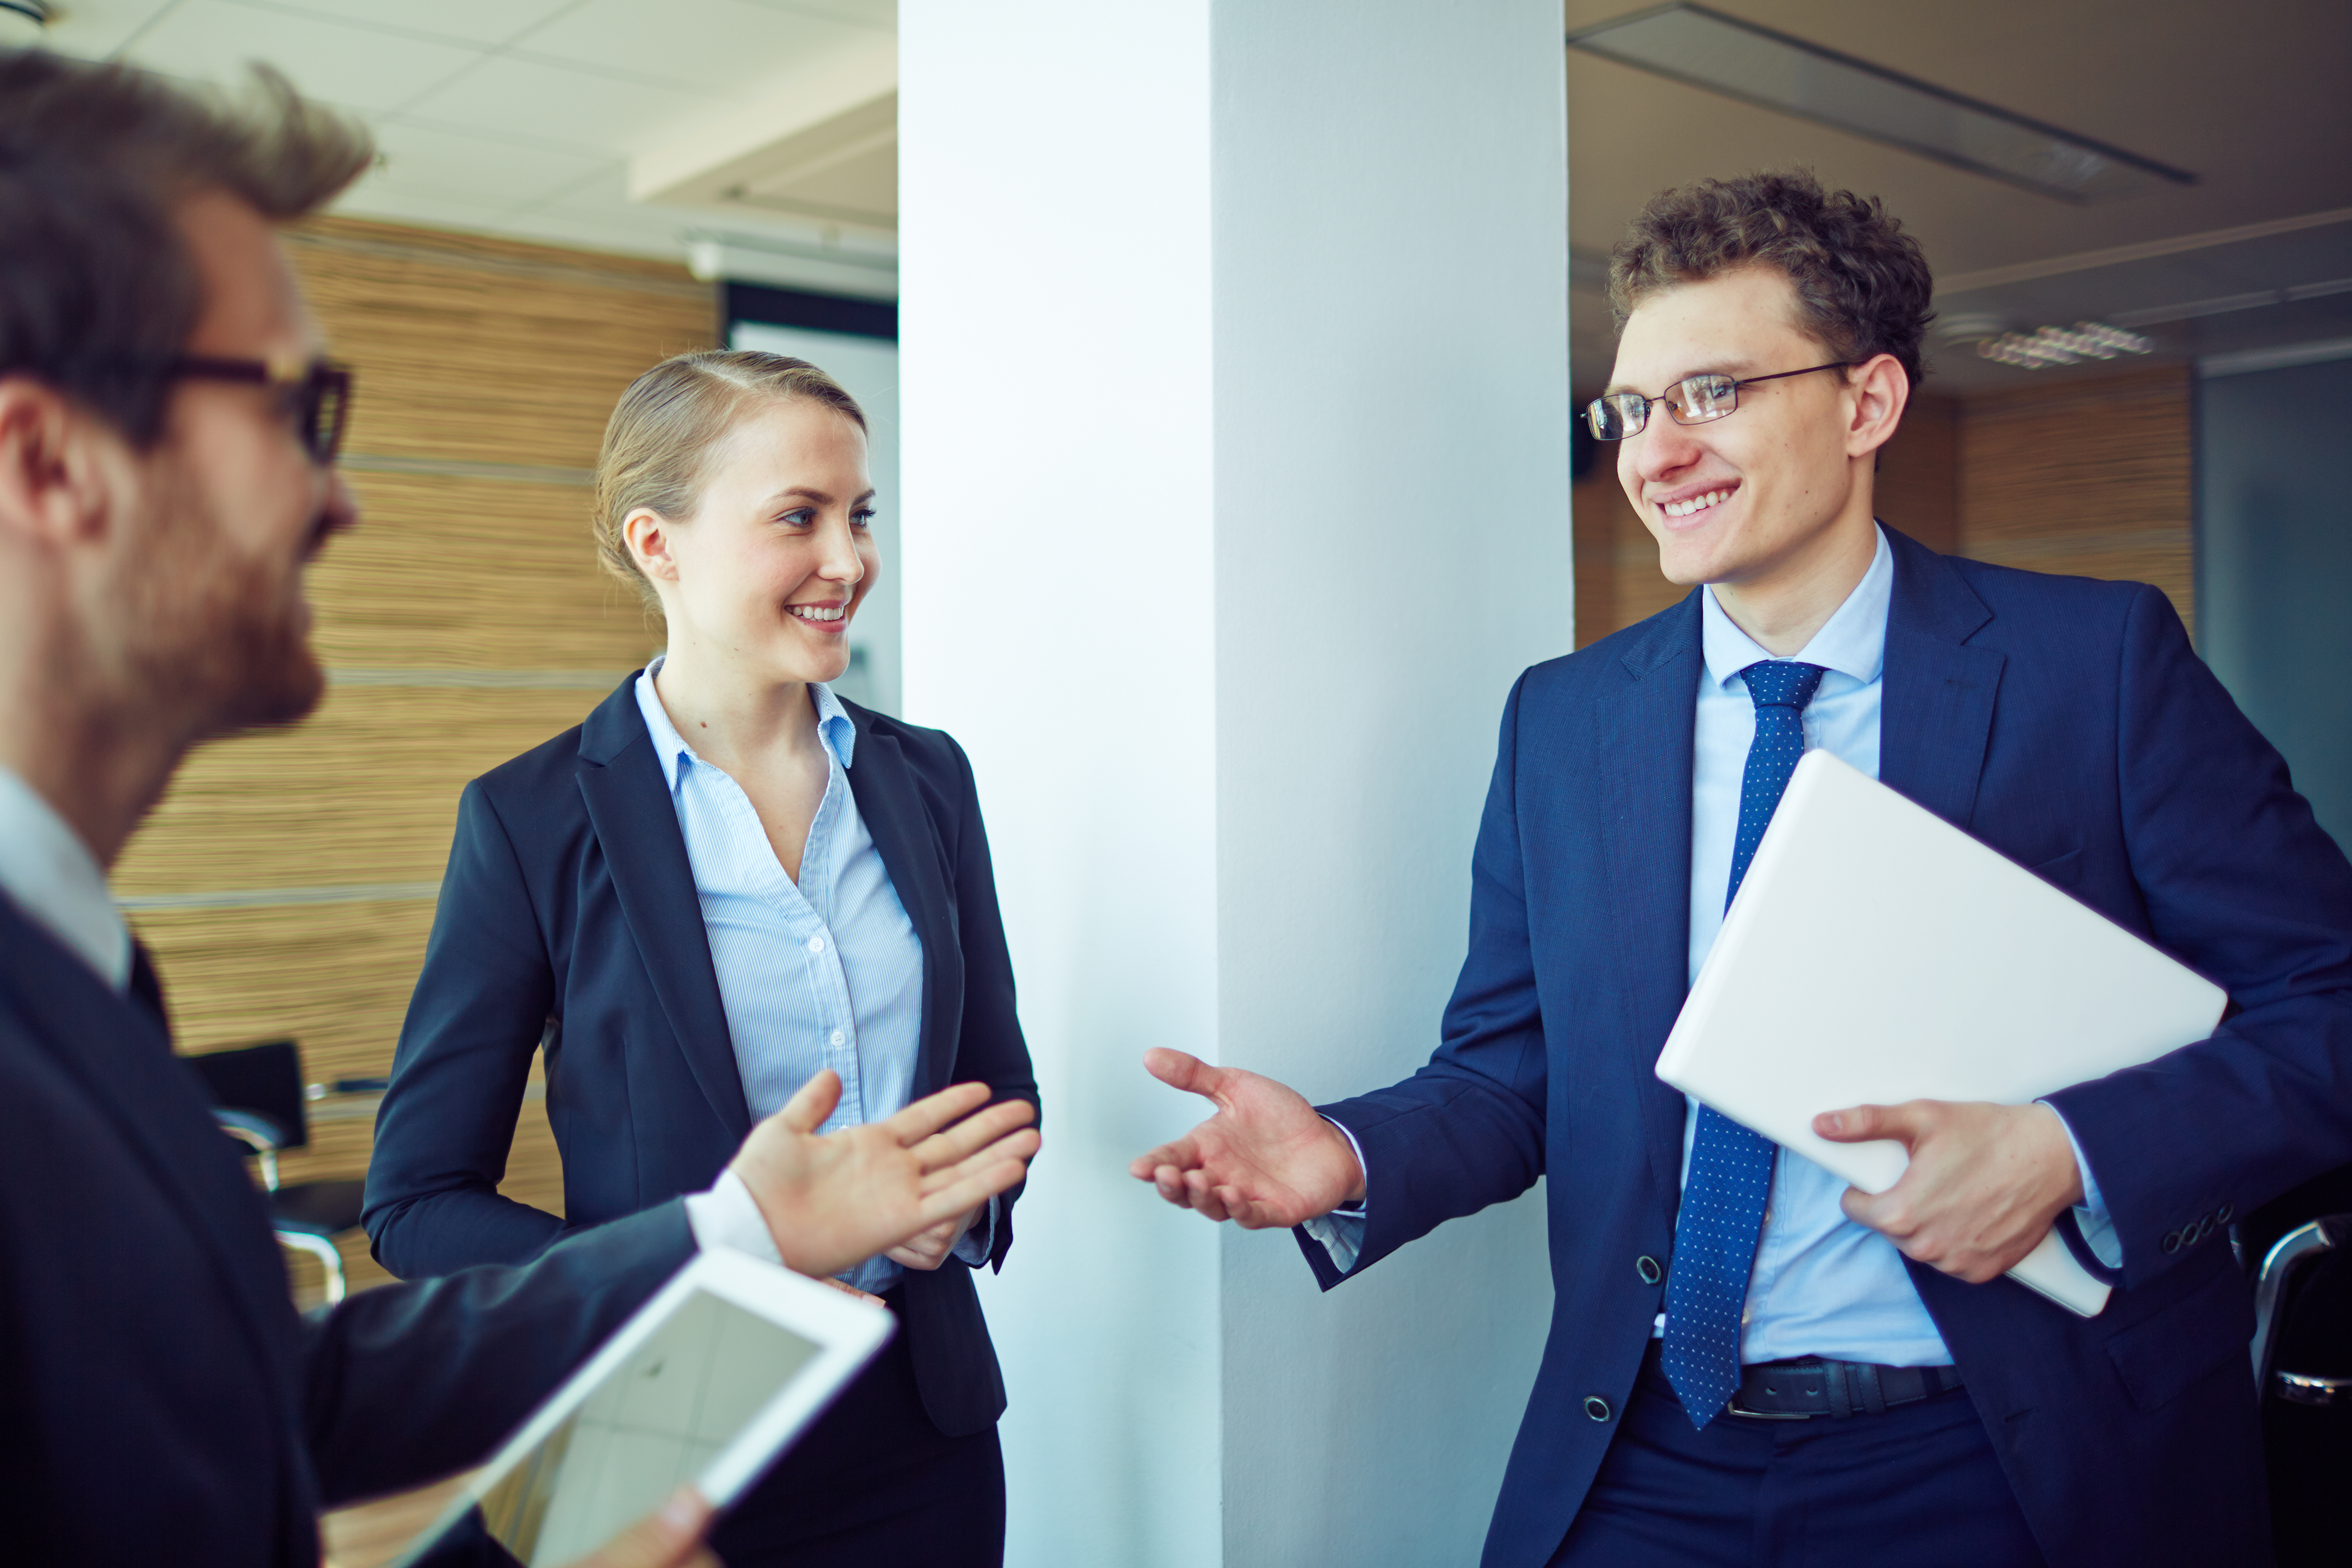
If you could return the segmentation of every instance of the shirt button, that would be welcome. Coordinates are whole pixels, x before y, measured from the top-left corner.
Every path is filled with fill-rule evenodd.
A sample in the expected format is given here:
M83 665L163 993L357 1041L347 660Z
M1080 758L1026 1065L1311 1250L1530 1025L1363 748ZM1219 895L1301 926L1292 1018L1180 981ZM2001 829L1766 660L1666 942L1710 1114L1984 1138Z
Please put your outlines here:
M824 948L824 939L821 936L811 936L805 944L807 951L813 954L821 953Z
M836 1029L831 1032L830 1044L836 1047L843 1046L845 1042L845 1034L844 1030Z

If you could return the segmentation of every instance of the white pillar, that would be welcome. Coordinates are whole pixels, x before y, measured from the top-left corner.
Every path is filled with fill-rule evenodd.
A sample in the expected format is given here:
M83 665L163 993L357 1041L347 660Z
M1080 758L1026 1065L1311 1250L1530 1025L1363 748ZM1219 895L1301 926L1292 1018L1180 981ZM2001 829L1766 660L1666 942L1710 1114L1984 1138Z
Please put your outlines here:
M1127 1160L1201 1113L1142 1074L1141 1051L1162 1043L1277 1076L1319 1100L1391 1082L1425 1058L1465 945L1469 855L1503 699L1520 668L1570 647L1563 83L1557 0L904 0L900 7L905 672L908 717L953 731L978 772L1047 1129L1006 1275L982 1287L1013 1401L1004 1426L1016 1566L1474 1563L1550 1309L1539 1194L1446 1228L1324 1297L1285 1233L1246 1235L1169 1210L1123 1173Z

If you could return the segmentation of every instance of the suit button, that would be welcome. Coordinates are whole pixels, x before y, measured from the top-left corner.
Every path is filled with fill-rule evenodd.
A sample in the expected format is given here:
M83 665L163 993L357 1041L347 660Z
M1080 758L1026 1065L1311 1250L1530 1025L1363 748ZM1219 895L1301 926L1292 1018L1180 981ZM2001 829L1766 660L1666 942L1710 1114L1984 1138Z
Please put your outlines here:
M1661 1265L1653 1258L1645 1255L1637 1258L1635 1265L1638 1277L1646 1285L1658 1285L1664 1278Z
M2193 1235L2188 1237L2184 1239L2192 1243L2203 1240L2210 1234L2214 1222L2212 1216L2209 1215L2201 1219L2196 1227Z
M1590 1418L1596 1422L1607 1422L1611 1417L1612 1411L1609 1404L1599 1395L1588 1395L1583 1402L1583 1409Z
M2167 1233L2161 1243L2162 1249L2166 1254L2177 1253L2181 1245L2181 1233L2178 1230Z
M2223 1204L2217 1210L2215 1215L2217 1222L2223 1224L2227 1224L2231 1220L2233 1214L2232 1205Z

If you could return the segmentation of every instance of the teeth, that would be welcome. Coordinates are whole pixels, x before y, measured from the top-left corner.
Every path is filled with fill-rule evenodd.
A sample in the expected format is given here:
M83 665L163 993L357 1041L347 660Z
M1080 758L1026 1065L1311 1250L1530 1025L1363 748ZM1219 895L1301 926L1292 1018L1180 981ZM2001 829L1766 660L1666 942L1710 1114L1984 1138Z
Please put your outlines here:
M804 620L828 623L840 621L846 617L846 607L827 607L810 605L786 605L788 613Z
M1727 489L1709 491L1703 495L1682 501L1665 504L1661 509L1665 516L1678 519L1691 515L1717 504L1728 498L1732 491Z

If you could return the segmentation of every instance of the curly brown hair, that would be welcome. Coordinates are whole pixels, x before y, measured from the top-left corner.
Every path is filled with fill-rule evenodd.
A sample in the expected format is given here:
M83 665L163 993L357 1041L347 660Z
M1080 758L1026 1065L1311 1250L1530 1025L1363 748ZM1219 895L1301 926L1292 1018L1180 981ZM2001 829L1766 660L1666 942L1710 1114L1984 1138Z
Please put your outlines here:
M1608 297L1619 328L1647 295L1751 265L1769 266L1790 278L1807 330L1837 359L1853 364L1883 353L1895 357L1916 388L1923 378L1921 342L1931 315L1932 275L1922 248L1876 197L1826 190L1805 171L1780 171L1702 181L1661 192L1648 202L1612 252Z

